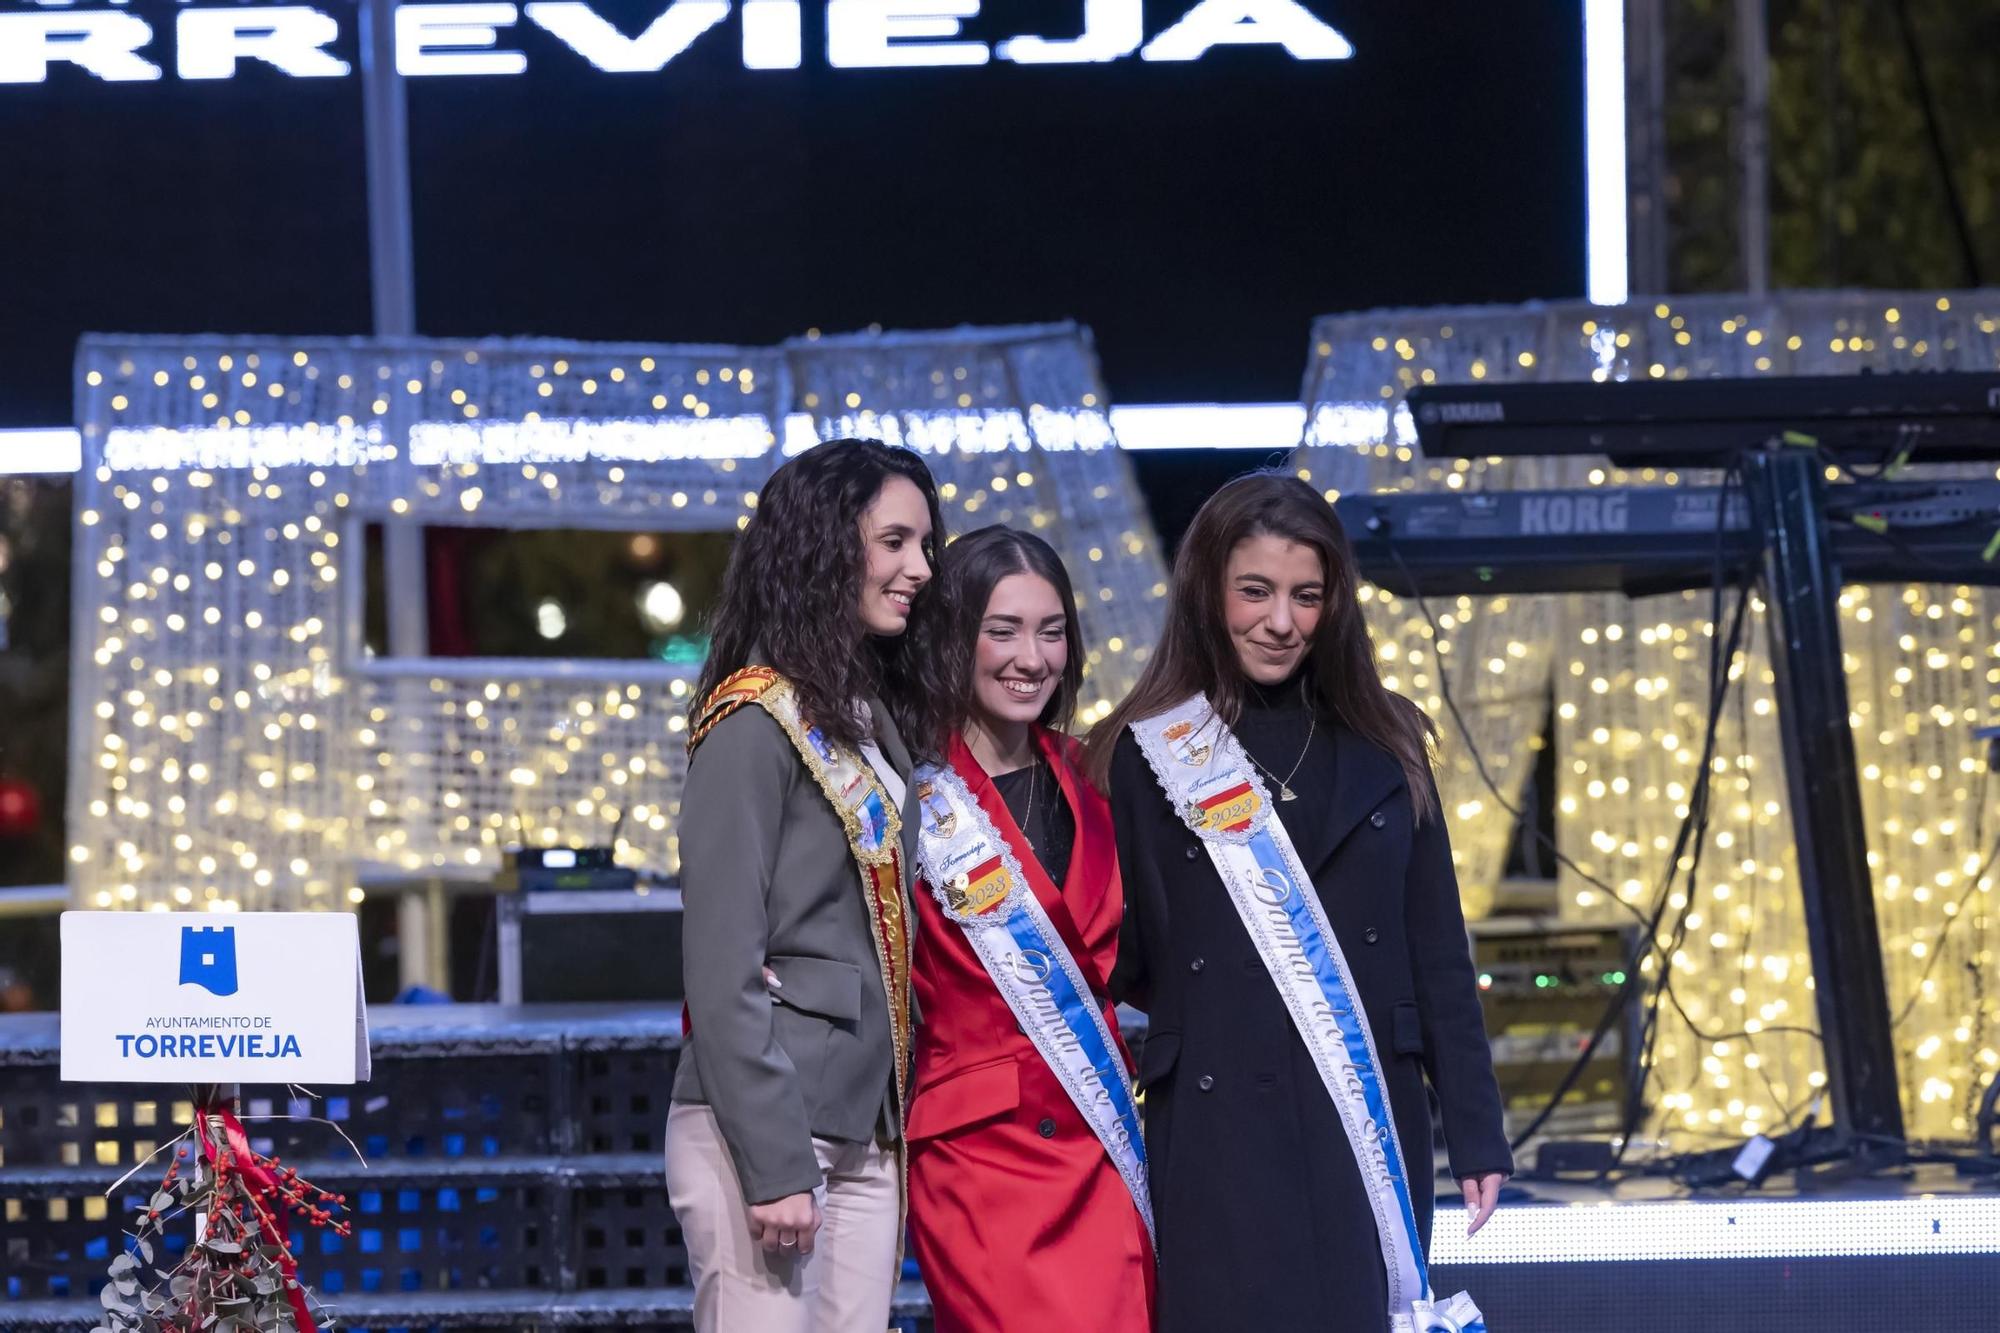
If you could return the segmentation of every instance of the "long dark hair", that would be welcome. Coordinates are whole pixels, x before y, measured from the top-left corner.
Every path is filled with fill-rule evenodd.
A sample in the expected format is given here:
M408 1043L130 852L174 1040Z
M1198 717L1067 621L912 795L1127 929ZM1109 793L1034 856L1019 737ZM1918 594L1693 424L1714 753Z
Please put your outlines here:
M1326 579L1326 607L1313 636L1305 666L1312 705L1324 721L1341 723L1398 760L1405 774L1418 821L1438 814L1428 755L1436 728L1414 703L1384 688L1359 602L1352 548L1331 506L1305 482L1283 472L1265 471L1231 480L1201 507L1183 539L1174 564L1167 620L1159 643L1133 690L1091 733L1088 763L1094 780L1105 785L1115 742L1127 725L1161 713L1197 691L1207 695L1224 724L1233 726L1241 715L1244 681L1226 626L1223 606L1225 573L1231 552L1246 539L1266 534L1316 550Z
M1056 688L1037 719L1042 726L1062 732L1070 728L1080 690L1085 656L1071 581L1058 554L1040 537L1002 525L992 525L965 535L951 544L944 581L949 645L948 725L953 733L963 729L972 712L975 645L994 588L1007 576L1027 573L1044 579L1055 588L1064 612L1067 661Z
M945 529L932 476L918 454L871 440L841 439L819 444L780 466L761 489L755 511L733 546L710 627L710 649L691 705L696 711L721 680L750 663L754 652L791 682L804 715L831 739L853 747L863 740L855 716L856 701L879 695L913 756L936 758L943 735L947 691L940 654L944 606L937 590L937 551L944 549ZM907 629L897 637L870 635L858 610L867 558L859 521L887 482L896 476L910 480L925 498L933 529L926 551L934 577L915 599Z

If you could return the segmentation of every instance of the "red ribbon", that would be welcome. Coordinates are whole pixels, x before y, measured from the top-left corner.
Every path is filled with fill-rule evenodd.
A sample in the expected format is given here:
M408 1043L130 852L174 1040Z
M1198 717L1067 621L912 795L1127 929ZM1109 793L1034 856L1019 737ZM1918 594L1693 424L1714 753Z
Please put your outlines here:
M194 1121L203 1159L214 1169L218 1149L208 1133L208 1116L217 1115L221 1120L225 1145L256 1209L268 1229L274 1232L280 1251L278 1264L299 1333L317 1333L316 1325L309 1312L290 1249L286 1215L288 1204L264 1159L252 1150L240 1120L227 1108L197 1108Z

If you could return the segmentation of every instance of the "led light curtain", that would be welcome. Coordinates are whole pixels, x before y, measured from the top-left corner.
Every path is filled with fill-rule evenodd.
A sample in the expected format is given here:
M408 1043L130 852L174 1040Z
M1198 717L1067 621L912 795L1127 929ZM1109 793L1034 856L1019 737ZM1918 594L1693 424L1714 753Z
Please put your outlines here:
M869 334L796 340L786 347L800 410L811 413L820 438L857 435L903 443L924 452L937 481L949 531L955 536L995 522L1025 528L1049 541L1071 572L1088 656L1079 723L1097 721L1135 682L1157 636L1167 579L1157 538L1109 424L1108 405L1087 331L1068 324L1008 329L972 329L920 334Z
M1093 665L1086 704L1117 699L1150 646L1164 585L1155 543L1110 432L1086 334L1066 328L813 341L788 349L190 338L91 338L79 350L78 403L87 461L78 481L70 825L73 900L85 907L279 909L343 906L369 875L487 877L507 845L617 842L624 863L672 871L690 665L643 661L373 657L362 640L369 524L733 532L749 519L756 490L783 455L774 426L795 409L815 413L821 434L872 431L923 448L944 482L954 528L1013 521L1047 534L1074 570ZM425 591L389 585L390 601Z
M782 361L770 350L489 343L147 338L86 340L78 356L78 407L86 455L77 502L70 837L72 894L80 906L306 908L344 904L369 866L394 874L488 874L507 843L603 842L618 828L635 863L671 862L670 810L680 781L685 670L656 663L371 658L361 640L368 523L554 528L733 529L770 467L783 394ZM389 599L425 595L391 583Z
M1435 600L1444 641L1438 642L1413 603L1376 594L1372 600L1386 671L1446 728L1444 787L1472 906L1498 872L1514 822L1493 803L1443 710L1436 674L1441 660L1493 775L1511 796L1525 780L1542 713L1535 696L1553 690L1561 847L1601 887L1566 869L1558 885L1563 915L1583 922L1631 920L1611 898L1638 907L1654 900L1697 768L1706 715L1711 600L1707 592L1636 600L1599 596ZM2000 292L1786 293L1762 301L1722 295L1608 308L1582 305L1380 312L1320 320L1307 381L1309 432L1296 464L1327 491L1714 483L1711 475L1611 470L1602 460L1430 462L1418 457L1402 394L1421 383L1857 373L1867 369L1980 369L2000 366ZM2000 718L2000 598L1978 588L1913 585L1844 588L1840 601L1854 729L1909 1132L1916 1136L1963 1137L1978 1093L2000 1065L1991 874L1971 882L2000 829L1973 726ZM1817 1025L1761 604L1754 600L1718 735L1709 844L1689 904L1675 887L1668 919L1687 906L1685 937L1670 961L1674 1000L1664 1009L1651 1128L1678 1147L1785 1128L1810 1115L1824 1066L1812 1030Z

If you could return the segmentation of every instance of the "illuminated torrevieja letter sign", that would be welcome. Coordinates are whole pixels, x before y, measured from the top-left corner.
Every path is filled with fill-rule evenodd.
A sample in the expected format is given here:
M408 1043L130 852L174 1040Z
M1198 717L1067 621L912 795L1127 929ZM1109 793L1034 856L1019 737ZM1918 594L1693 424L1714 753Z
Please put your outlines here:
M1271 45L1300 60L1341 60L1354 54L1349 41L1296 0L1197 0L1175 23L1147 39L1142 0L1081 0L1082 30L1076 37L1016 36L990 44L966 38L963 23L979 14L981 0L826 0L827 65L843 69L1107 62L1132 57L1155 62L1188 62L1224 45ZM593 67L609 73L656 73L739 10L742 58L748 70L796 70L803 62L801 0L672 0L640 33L629 34L605 19L586 0L468 1L402 4L394 12L398 67L405 76L505 76L526 73L529 56L509 46L509 31L524 23L543 29ZM172 71L180 80L227 80L252 61L301 79L349 76L351 66L328 50L341 33L335 17L310 5L190 6L173 19ZM43 83L54 65L68 64L108 82L147 81L166 77L166 58L154 50L155 24L126 10L0 14L0 83Z

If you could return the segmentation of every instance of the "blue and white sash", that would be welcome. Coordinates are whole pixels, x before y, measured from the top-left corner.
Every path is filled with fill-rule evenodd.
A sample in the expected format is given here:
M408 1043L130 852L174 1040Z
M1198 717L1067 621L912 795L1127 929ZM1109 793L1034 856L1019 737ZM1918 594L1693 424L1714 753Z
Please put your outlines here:
M959 776L948 767L920 765L913 776L921 807L919 858L921 872L944 913L962 929L1009 1008L1098 1139L1127 1186L1151 1238L1153 1226L1140 1121L1131 1085L1116 1043L1082 972L1027 882L1016 855Z
M1175 810L1202 841L1303 1039L1339 1115L1372 1205L1388 1282L1391 1333L1486 1333L1483 1317L1466 1293L1437 1302L1432 1295L1403 1158L1369 1023L1324 908L1282 823L1273 817L1267 791L1236 738L1221 722L1204 696L1195 695L1161 715L1133 724L1133 733Z

